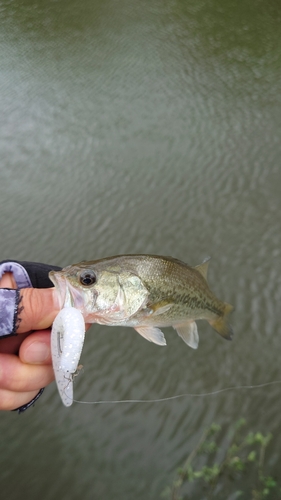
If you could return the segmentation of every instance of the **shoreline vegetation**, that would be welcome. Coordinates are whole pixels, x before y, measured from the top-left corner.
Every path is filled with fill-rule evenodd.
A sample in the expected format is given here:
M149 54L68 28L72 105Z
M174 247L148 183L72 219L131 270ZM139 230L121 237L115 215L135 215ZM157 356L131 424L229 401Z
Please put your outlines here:
M200 490L201 497L207 500L237 500L274 500L281 499L281 488L276 479L267 474L267 463L265 456L267 448L273 437L270 433L265 435L260 432L247 432L245 418L240 418L229 431L226 451L222 453L218 444L222 427L214 423L204 431L197 445L191 452L181 467L177 470L175 478L171 485L166 487L161 496L168 500L192 500L195 486Z

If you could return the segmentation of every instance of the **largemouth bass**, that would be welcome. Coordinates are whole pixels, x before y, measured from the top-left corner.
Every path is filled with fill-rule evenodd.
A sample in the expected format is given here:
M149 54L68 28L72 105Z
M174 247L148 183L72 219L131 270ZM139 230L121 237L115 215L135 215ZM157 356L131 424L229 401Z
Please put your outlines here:
M93 261L84 262L66 267L61 271L51 271L49 275L57 290L61 301L61 307L71 306L81 311L86 323L98 323L103 325L132 327L144 338L159 345L166 345L166 341L163 333L160 328L172 326L188 346L197 349L199 339L196 321L204 319L225 339L231 340L233 333L232 329L228 321L228 317L233 308L230 304L220 301L209 288L207 281L207 273L209 260L204 261L200 266L192 267L181 261L170 257L147 255L121 255Z

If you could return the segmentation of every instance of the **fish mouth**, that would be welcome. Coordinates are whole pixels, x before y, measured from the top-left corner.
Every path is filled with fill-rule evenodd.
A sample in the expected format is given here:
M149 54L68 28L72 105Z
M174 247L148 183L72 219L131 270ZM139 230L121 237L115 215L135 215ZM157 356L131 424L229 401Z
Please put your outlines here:
M60 272L51 271L49 274L49 278L55 286L58 293L59 303L60 308L67 307L74 307L79 310L83 313L85 313L85 300L87 303L87 298L79 288L77 288L70 283L66 276L65 276ZM93 297L89 304L93 306Z
M61 309L64 307L66 300L66 294L67 286L65 278L59 273L54 271L50 271L49 275L49 279L51 280L55 287L58 293L59 305Z

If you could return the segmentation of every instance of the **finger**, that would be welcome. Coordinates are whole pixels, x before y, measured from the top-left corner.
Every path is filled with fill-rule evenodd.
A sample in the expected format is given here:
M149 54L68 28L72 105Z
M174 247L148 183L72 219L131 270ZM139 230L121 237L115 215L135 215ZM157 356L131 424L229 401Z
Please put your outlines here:
M20 360L24 363L31 364L37 364L48 365L52 364L51 354L50 335L50 329L31 333L22 343L19 350L19 356Z
M37 391L49 384L54 380L54 373L51 365L34 365L23 363L21 361L18 357L14 355L0 354L0 389L17 392L24 392Z
M33 400L38 393L39 389L35 391L18 393L17 392L13 392L8 390L0 389L0 410L4 410L8 411L16 409L28 403Z
M53 288L42 289L26 288L20 290L20 300L17 317L17 327L16 332L19 333L27 332L31 330L42 329L48 328L52 323L60 308L56 290ZM0 288L17 288L17 286L12 273L6 272L0 280Z
M17 327L16 332L19 333L27 332L31 330L41 330L50 327L54 320L60 309L56 290L53 288L45 289L28 288L20 290L20 301L18 309L17 322Z
M9 288L16 289L17 287L15 280L13 276L13 273L9 272L5 273L4 274L0 280L0 288Z
M12 354L18 354L20 346L24 340L31 332L27 332L27 333L19 335L15 335L6 337L1 337L0 340L0 351L1 353Z

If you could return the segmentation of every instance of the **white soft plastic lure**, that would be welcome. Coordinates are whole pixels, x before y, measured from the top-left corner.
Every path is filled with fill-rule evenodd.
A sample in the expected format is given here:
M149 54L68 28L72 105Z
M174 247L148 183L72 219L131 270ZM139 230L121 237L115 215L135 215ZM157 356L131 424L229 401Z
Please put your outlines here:
M52 360L55 377L58 390L63 403L67 407L72 405L73 401L73 381L74 375L77 370L85 337L85 322L82 314L78 309L68 306L62 309L55 318L52 328L51 337L51 346Z

